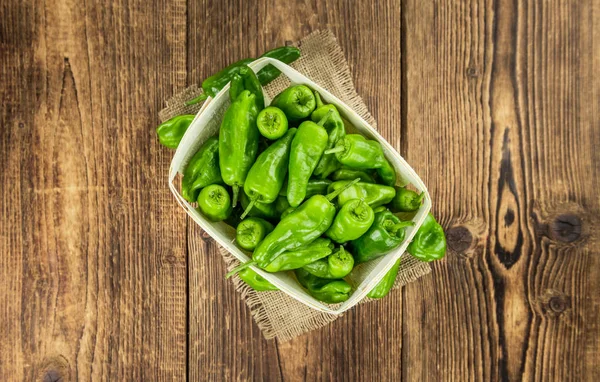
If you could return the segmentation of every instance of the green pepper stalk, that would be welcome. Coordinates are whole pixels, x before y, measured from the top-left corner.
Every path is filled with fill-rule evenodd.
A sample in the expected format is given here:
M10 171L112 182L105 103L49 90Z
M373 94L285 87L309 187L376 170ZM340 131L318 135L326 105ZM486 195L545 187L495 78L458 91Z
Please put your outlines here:
M396 187L396 194L390 204L392 211L397 212L412 212L418 210L420 207L423 199L425 195L425 193L418 194L414 191L410 190L405 187Z
M244 186L244 191L251 200L250 204L242 216L242 220L256 203L273 203L277 198L284 181L287 174L291 143L298 129L292 128L285 135L270 146L262 153L259 156L248 173Z
M308 182L322 155L327 146L328 136L327 131L322 127L327 120L332 116L333 112L331 110L317 123L306 121L301 123L297 133L292 142L289 163L289 174L287 192L287 197L289 202L292 207L297 207L306 197Z
M232 211L232 206L230 197L226 189L220 185L213 184L202 189L198 197L198 204L201 212L205 215L212 221L216 222L225 220L229 217Z
M337 142L336 147L325 151L325 155L334 153L338 161L345 166L357 169L375 169L380 177L387 186L394 186L396 181L396 174L394 169L385 157L383 150L379 142L372 140L368 140L360 134L349 134Z
M339 211L336 215L333 222L325 234L327 236L336 242L341 244L349 241L357 239L365 233L370 227L374 220L374 214L372 208L364 201L360 199L352 199L342 205Z
M265 271L273 273L276 272L296 269L330 255L333 251L334 246L330 239L318 238L312 242L293 250L283 252L280 256L274 257L270 263L263 268Z
M182 138L195 117L195 115L178 115L160 124L156 130L160 143L169 148L177 148Z
M327 149L332 149L340 139L344 137L346 133L344 122L337 108L332 104L325 105L322 101L319 93L315 92L316 107L315 111L311 114L311 120L315 122L321 120L323 116L331 112L332 116L328 119L324 125L324 127L328 134ZM322 156L314 171L314 175L323 178L327 177L341 166L335 156L331 155L322 155Z
M233 206L237 205L237 200L240 187L243 187L246 177L256 158L258 150L258 141L259 133L256 124L256 120L258 113L254 95L245 89L229 107L225 113L220 129L219 140L219 159L221 174L225 183L233 188Z
M323 302L330 303L338 303L346 301L350 297L352 286L342 279L324 279L313 275L303 269L296 269L295 274L297 279L302 286L307 289L308 293L316 299Z
M446 238L442 227L435 219L431 213L429 213L415 235L412 242L408 246L407 250L411 255L420 260L428 262L441 259L445 256L447 244L446 243Z
M352 180L358 178L362 179L360 181L364 183L376 183L376 182L371 175L364 171L345 167L342 167L331 174L331 179L334 181L348 180Z
M326 195L328 188L332 182L327 179L317 179L313 178L308 181L306 189L306 194L305 198L308 198L314 195L320 194L321 195ZM287 183L285 183L280 192L280 195L287 196Z
M300 57L300 50L296 47L290 46L286 46L273 49L263 54L261 57L267 57L274 58L284 63L288 64L296 60ZM260 82L263 86L268 84L278 77L281 73L281 71L271 64L269 64L264 67L258 72L258 78Z
M249 197L245 194L242 187L240 194L240 204L243 209L242 213L249 209L249 211L246 216L253 217L258 217L269 220L275 220L279 217L276 204L274 203L267 204L263 203L254 203L250 209L249 206L251 202Z
M379 282L367 295L367 297L377 299L385 297L389 293L393 286L395 282L397 275L399 271L400 263L400 257L392 267L384 276Z
M297 121L307 118L315 108L316 103L315 98L311 89L304 85L296 85L287 88L276 96L271 102L271 106L275 106L283 111L287 117L289 121Z
M373 223L367 232L357 239L350 242L351 247L353 250L354 258L357 263L361 263L375 259L399 247L404 240L406 227L414 225L413 221L402 221L386 209L375 213L375 218Z
M221 175L219 166L218 151L219 142L217 137L211 137L202 145L198 151L192 158L184 171L181 190L183 198L190 202L195 202L201 189L212 184L219 184L223 182Z
M279 290L279 289L257 273L253 270L250 267L239 272L238 275L242 281L243 281L253 289L257 291L270 291Z
M250 217L242 221L236 228L236 241L241 248L252 252L256 247L264 238L264 237L274 229L274 225L263 219L254 217Z
M257 124L259 130L262 136L271 140L280 139L288 130L288 121L283 111L273 106L270 106L260 111L258 115Z
M254 251L252 260L241 265L230 272L225 277L229 277L238 271L251 265L255 264L262 269L264 269L284 252L294 250L312 242L319 237L328 229L332 222L336 212L335 205L330 201L345 189L341 188L325 196L321 195L314 195L289 214L282 218L273 231L267 235ZM354 183L350 182L347 186L349 187Z
M348 188L338 196L338 205L342 206L351 199L363 199L367 204L373 208L389 203L394 197L396 192L394 188L384 185L359 182L353 186ZM331 184L328 189L330 192L344 187L350 181L338 181Z
M325 258L320 259L316 261L303 266L303 269L313 275L321 278L330 279L339 279L348 275L352 270L354 266L354 259L352 255L341 246L340 246L338 250Z
M251 91L249 92L255 95L255 100L258 110L262 110L264 107L264 97L262 88L255 73L248 67L244 65L240 67L238 73L234 74L230 85L229 94L231 102L235 101L239 95L245 90Z

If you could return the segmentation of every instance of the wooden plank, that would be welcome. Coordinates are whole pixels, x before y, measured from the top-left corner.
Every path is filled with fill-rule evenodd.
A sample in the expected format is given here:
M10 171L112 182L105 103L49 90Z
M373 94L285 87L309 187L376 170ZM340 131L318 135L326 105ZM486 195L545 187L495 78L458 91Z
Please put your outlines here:
M53 0L42 4L30 1L16 1L0 9L2 22L2 97L7 107L2 109L2 227L0 243L3 281L1 289L2 315L1 333L9 345L0 347L0 373L5 379L50 380L156 380L160 377L179 379L185 378L186 332L186 280L185 233L180 230L184 221L164 182L172 153L159 147L153 132L164 97L185 85L185 2L153 6L140 1L123 1L106 5Z
M408 160L424 178L434 198L434 211L449 233L451 251L446 261L435 264L434 275L405 287L403 375L406 380L438 379L529 380L598 380L599 331L597 321L599 311L598 284L598 251L589 235L597 230L599 205L597 196L599 156L591 149L599 143L597 112L598 81L591 71L598 62L597 43L592 37L599 32L590 19L599 10L597 1L570 2L473 1L458 3L438 3L407 0L404 6L406 29L406 72Z

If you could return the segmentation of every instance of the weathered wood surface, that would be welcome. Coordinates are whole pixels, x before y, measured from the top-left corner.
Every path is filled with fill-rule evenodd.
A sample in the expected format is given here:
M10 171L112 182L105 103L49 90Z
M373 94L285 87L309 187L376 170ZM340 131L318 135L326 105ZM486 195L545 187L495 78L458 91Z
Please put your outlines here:
M3 380L262 380L600 380L599 213L600 85L596 73L600 63L598 1L393 1L221 2L120 0L115 2L51 0L45 2L9 0L0 9L0 169L0 374ZM166 175L172 152L159 146L153 132L164 99L235 60L252 56L321 28L330 28L337 36L349 62L358 91L377 120L382 133L421 174L434 198L434 212L447 230L450 248L447 259L434 265L434 272L377 303L357 307L331 325L284 344L264 340L230 283L224 280L225 267L214 244L181 211L167 189Z

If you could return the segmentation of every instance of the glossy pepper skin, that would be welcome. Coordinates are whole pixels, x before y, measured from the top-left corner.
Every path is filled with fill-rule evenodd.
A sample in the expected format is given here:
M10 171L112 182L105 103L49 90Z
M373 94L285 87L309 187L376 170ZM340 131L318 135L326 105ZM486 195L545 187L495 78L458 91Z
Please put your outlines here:
M263 240L265 236L273 230L274 226L269 222L263 219L254 217L250 217L242 221L236 228L236 243L242 248L248 251L253 251L259 243Z
M246 177L256 158L258 150L259 133L256 124L256 120L258 113L254 95L245 89L228 108L223 118L220 129L219 138L219 162L222 177L225 183L233 188L233 205L236 205L239 188L243 187Z
M371 175L364 171L345 167L342 167L331 174L331 179L334 181L348 180L352 180L360 177L360 182L367 183L376 183L376 182Z
M332 182L327 179L319 179L313 178L308 180L306 191L306 198L319 194L320 195L326 195L329 187ZM280 192L280 196L281 195L287 196L287 183L285 183Z
M326 279L337 279L345 277L352 271L354 264L354 259L352 255L341 246L338 250L325 258L320 259L316 261L303 266L304 270L315 276Z
M349 134L337 142L335 149L329 150L330 153L335 151L335 156L340 163L345 166L357 169L375 169L379 176L386 185L390 186L394 186L396 181L396 172L392 166L385 157L381 145L376 141L367 139L363 136L359 134Z
M195 117L195 115L178 115L160 124L156 130L160 143L169 148L177 148L183 136Z
M360 199L352 199L342 205L339 211L336 215L333 222L325 234L334 241L341 244L349 241L357 239L367 231L373 223L374 219L374 213L372 209L367 203Z
M312 90L304 85L296 85L287 88L276 96L271 102L271 106L274 106L282 110L290 121L297 121L308 117L315 108L316 102Z
M282 254L272 259L270 263L262 269L268 272L276 272L297 269L324 257L329 256L333 251L334 246L329 239L321 238L317 238L312 242L301 247L293 250L283 252Z
M342 206L351 199L362 199L373 208L389 203L394 197L396 192L394 188L384 185L359 182L340 193L338 197L338 205ZM334 191L345 186L350 181L338 181L333 183L329 186L328 191Z
M306 121L301 123L295 136L292 142L289 161L289 173L287 191L287 195L288 201L292 207L297 207L306 198L308 182L322 155L327 146L328 138L327 132L322 126L331 115L329 112L317 123Z
M290 205L286 197L282 195L278 196L274 204L275 204L275 208L278 216L280 217L289 207L290 209Z
M418 194L414 191L410 190L405 187L396 187L396 194L390 204L391 210L395 212L412 212L418 210L420 207L423 199L425 195L424 193Z
M231 199L226 189L220 185L213 184L202 189L198 197L198 204L201 212L211 220L215 222L224 220L228 218L232 211Z
M288 64L296 60L300 57L300 50L296 47L290 46L286 46L273 49L263 54L261 57L267 57L274 58L287 64ZM267 65L258 72L258 78L260 82L263 86L271 82L275 79L281 74L280 70L273 66L272 64Z
M320 120L329 113L332 113L323 126L328 134L328 141L326 149L330 149L334 147L339 140L343 138L346 134L344 123L340 114L336 107L332 104L324 105L318 92L315 92L316 105L316 109L311 115L311 120L315 122ZM341 165L334 155L328 154L330 155L323 155L314 171L314 175L318 177L325 178L338 169Z
M182 195L188 202L195 202L201 189L212 184L219 184L223 182L221 175L219 166L218 151L219 142L217 137L211 137L201 146L196 154L192 158L185 169L182 181Z
M282 187L287 174L291 143L296 133L296 128L291 128L283 137L276 141L263 152L259 156L248 173L244 186L244 191L253 203L264 203L269 204L275 202Z
M281 138L288 130L288 123L287 118L283 112L283 111L273 106L269 106L259 112L257 120L257 126L262 136L268 139L273 140Z
M254 203L253 206L247 214L246 216L253 217L258 217L273 221L276 220L279 215L277 209L276 203L267 204L263 203ZM240 204L245 212L251 202L250 198L248 197L243 190L240 194Z
M245 90L247 90L255 96L255 100L258 110L262 110L264 107L264 97L262 88L255 73L248 67L244 65L240 67L238 73L234 75L230 85L229 94L231 102L235 101L239 95Z
M368 297L376 299L383 298L389 293L393 286L395 282L397 275L399 271L400 263L400 257L394 264L391 269L387 272L377 285L367 294Z
M411 255L422 261L428 262L441 259L445 256L447 246L446 242L446 238L442 227L435 219L431 213L429 213L415 235L407 250Z
M209 96L214 98L232 79L235 74L239 73L239 69L243 66L250 64L255 58L248 58L246 59L240 60L228 66L217 73L211 76L204 80L202 84L202 88L205 94Z
M345 281L341 279L325 279L317 277L302 269L296 269L295 274L297 279L302 286L307 289L308 293L316 299L326 303L339 303L348 300L352 291L352 287Z
M253 289L257 291L268 291L279 290L279 289L250 268L246 268L238 273L238 276L247 284Z
M401 245L405 237L405 228L414 224L412 221L401 221L387 209L375 214L375 218L373 223L367 232L359 238L350 243L353 250L354 258L357 263L363 263L384 255Z

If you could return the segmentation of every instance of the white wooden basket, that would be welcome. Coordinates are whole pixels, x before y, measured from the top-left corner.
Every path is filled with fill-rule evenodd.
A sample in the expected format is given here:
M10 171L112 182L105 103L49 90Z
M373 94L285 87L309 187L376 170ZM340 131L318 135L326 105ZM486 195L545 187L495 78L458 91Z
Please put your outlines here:
M260 58L248 65L255 73L270 63L278 68L293 84L304 84L319 92L324 103L333 103L338 109L341 115L353 125L359 133L370 139L374 139L380 142L387 158L394 167L398 176L398 184L402 185L410 183L421 192L425 193L423 205L413 219L415 226L406 228L406 239L399 248L380 258L357 266L347 278L354 288L351 297L343 303L334 305L322 303L308 294L288 272L268 273L254 266L250 267L291 297L317 310L332 314L339 314L349 309L360 301L376 285L392 266L398 258L402 256L417 230L423 222L431 207L430 195L422 181L412 168L378 132L349 107L325 89L286 64L271 58ZM214 223L208 220L180 195L179 188L174 182L178 172L182 174L188 162L207 139L218 134L223 115L230 103L228 91L229 84L213 98L207 99L191 124L179 145L172 161L169 173L169 186L178 202L199 226L240 261L245 262L250 260L249 254L235 245L235 229L222 222ZM265 94L265 104L268 105L275 94Z

